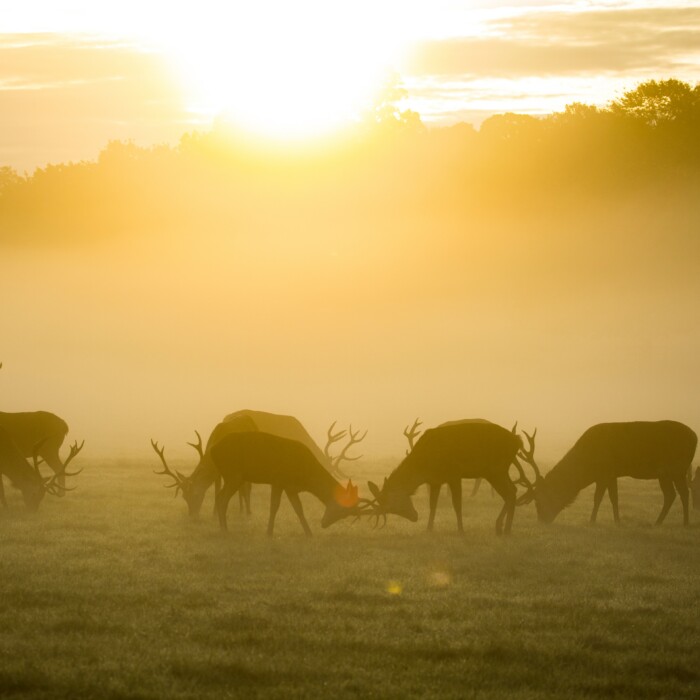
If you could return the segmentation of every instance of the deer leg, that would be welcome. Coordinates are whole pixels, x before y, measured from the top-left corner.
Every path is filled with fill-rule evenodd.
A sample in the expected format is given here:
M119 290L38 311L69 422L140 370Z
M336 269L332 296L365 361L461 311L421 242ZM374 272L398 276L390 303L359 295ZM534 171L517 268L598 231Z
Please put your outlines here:
M267 531L267 535L271 537L273 534L274 522L280 505L283 489L280 487L272 485L271 490L270 509L268 525ZM246 486L245 484L242 489Z
M496 535L509 534L511 530L515 509L517 490L515 486L510 480L507 470L503 476L498 476L492 480L488 479L492 487L504 500L504 505L496 520Z
M618 487L617 478L612 478L608 485L608 492L612 507L613 511L614 522L619 525L620 521L619 514L618 491Z
M5 498L4 487L2 476L0 473L0 503L2 503L3 507L7 508L7 503Z
M230 500L240 486L241 482L225 482L222 488L216 496L216 507L219 518L220 527L224 531L228 530L226 517L228 505Z
M441 484L428 484L429 494L429 515L427 528L428 532L433 530L434 521Z
M297 492L288 490L286 492L289 499L301 523L305 533L307 536L311 536L312 532L304 515L302 505Z
M672 480L667 477L659 478L659 483L664 495L664 504L655 524L657 526L661 524L665 518L672 504L675 499L676 493Z
M214 507L213 511L216 516L217 512L217 499L218 495L221 490L222 486L222 481L220 476L216 476L214 483Z
M679 478L674 480L674 484L677 491L680 496L683 509L684 526L689 526L689 491L687 479L682 476Z
M602 501L603 497L608 486L606 482L602 481L598 481L595 488L593 508L590 519L590 524L595 524L598 511Z
M470 497L474 497L478 492L482 482L482 478L476 478L470 496Z
M451 492L453 507L455 511L457 519L457 528L459 533L463 535L464 529L463 530L462 508L462 488L461 479L448 483Z
M245 482L241 487L239 491L239 502L240 512L245 512L249 517L251 514L250 501L250 497L252 485L250 482Z

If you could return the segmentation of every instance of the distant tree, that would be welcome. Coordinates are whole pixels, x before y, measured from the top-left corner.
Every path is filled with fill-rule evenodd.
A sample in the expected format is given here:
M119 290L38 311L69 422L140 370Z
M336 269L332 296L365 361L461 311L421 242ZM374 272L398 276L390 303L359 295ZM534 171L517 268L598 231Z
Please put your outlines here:
M610 111L606 109L602 109L596 106L579 102L576 102L566 105L564 111L553 113L548 120L555 124L571 126L589 125L593 123L599 122L610 115Z
M611 102L610 108L614 115L631 118L650 127L655 127L672 124L687 124L700 122L700 85L693 87L688 83L675 79L668 79L659 81L652 80L642 83L635 89L627 92L620 98Z
M426 128L417 112L409 109L401 109L400 103L407 98L408 92L402 85L400 78L397 74L392 74L386 81L375 100L365 119L372 126L378 126L385 130L400 130L410 132L424 132Z
M492 115L482 123L479 133L482 137L492 141L506 142L511 141L536 140L541 134L543 130L543 121L530 115L510 113Z
M120 165L136 161L143 158L147 150L139 147L132 141L123 141L113 140L108 142L107 146L100 152L98 159L98 163L102 165Z
M12 168L8 166L2 166L0 169L0 197L9 189L25 181L25 179L21 176Z

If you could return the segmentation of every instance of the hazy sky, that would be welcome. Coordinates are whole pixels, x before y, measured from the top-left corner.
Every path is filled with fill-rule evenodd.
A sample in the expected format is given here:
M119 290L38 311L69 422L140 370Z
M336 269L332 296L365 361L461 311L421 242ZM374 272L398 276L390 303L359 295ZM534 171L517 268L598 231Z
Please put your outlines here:
M543 455L559 455L590 424L607 420L676 418L700 427L696 385L700 335L695 319L700 289L697 212L689 194L645 193L596 211L589 201L563 210L559 218L536 211L528 220L480 221L428 211L423 218L359 207L319 207L313 196L306 220L292 204L242 199L240 219L221 241L205 220L180 238L163 229L143 238L110 239L95 230L93 245L0 250L0 393L5 410L50 409L68 418L74 437L87 437L94 454L150 454L149 436L182 453L195 428L205 433L226 413L248 408L295 414L320 441L332 419L370 429L366 454L403 453L402 427L418 415L429 425L458 418L483 417L508 425L540 426ZM356 115L390 65L399 71L410 91L409 103L429 121L479 120L496 111L550 112L574 100L603 103L648 77L700 80L700 2L449 2L367 1L239 2L222 14L223 3L87 2L0 2L0 164L28 170L45 163L94 158L111 138L142 143L176 142L184 131L208 126L222 110L248 127L296 139L334 128Z
M27 170L44 163L95 157L109 139L134 139L137 143L174 142L185 130L208 126L216 115L225 111L246 126L273 135L305 137L332 129L356 117L387 69L398 70L410 92L408 104L430 122L479 121L493 112L516 111L538 114L554 111L575 100L602 104L647 78L677 77L694 83L700 79L700 0L664 0L561 2L526 0L322 2L315 0L293 2L239 2L232 7L205 0L192 5L155 2L0 2L0 164Z

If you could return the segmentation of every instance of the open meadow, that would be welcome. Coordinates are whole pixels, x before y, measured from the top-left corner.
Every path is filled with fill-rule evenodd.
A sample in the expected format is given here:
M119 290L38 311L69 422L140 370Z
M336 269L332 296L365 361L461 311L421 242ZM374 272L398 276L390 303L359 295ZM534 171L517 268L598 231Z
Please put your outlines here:
M621 527L614 527L607 497L595 528L588 525L593 489L587 489L549 528L536 522L534 505L517 509L511 537L496 538L493 525L501 504L485 483L475 498L468 498L472 482L464 481L465 537L458 536L447 492L442 494L434 534L426 534L427 494L422 487L414 498L421 519L415 524L391 516L386 528L373 530L368 522L341 522L326 531L319 526L323 506L307 494L301 497L315 537L306 539L288 501L283 499L273 540L265 537L269 487L253 487L251 518L238 514L237 498L230 503L228 535L219 533L209 494L199 520L189 520L184 502L162 487L153 462L87 462L86 470L74 481L78 488L62 499L47 497L37 514L26 513L18 492L8 489L9 509L0 512L0 612L0 694L4 698L198 698L253 697L628 698L697 698L700 694L700 519L696 510L691 527L683 528L678 500L662 527L652 527L663 500L657 483L620 479ZM394 463L364 463L358 478L388 474Z

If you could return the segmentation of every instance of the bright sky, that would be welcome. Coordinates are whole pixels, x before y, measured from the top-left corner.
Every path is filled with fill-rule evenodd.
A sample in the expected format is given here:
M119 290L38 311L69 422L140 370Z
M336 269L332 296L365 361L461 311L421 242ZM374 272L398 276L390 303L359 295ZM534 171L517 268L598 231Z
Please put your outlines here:
M248 130L272 138L296 139L328 133L358 117L390 69L398 71L410 93L407 105L419 112L426 122L442 124L463 120L477 124L492 113L512 111L540 114L554 111L575 100L602 104L644 79L676 77L693 82L700 80L700 0L664 0L553 2L549 0L424 0L284 1L170 3L142 1L100 2L0 1L0 164L26 169L49 162L94 157L109 139L134 139L138 144L176 140L185 130L207 125L222 112Z

